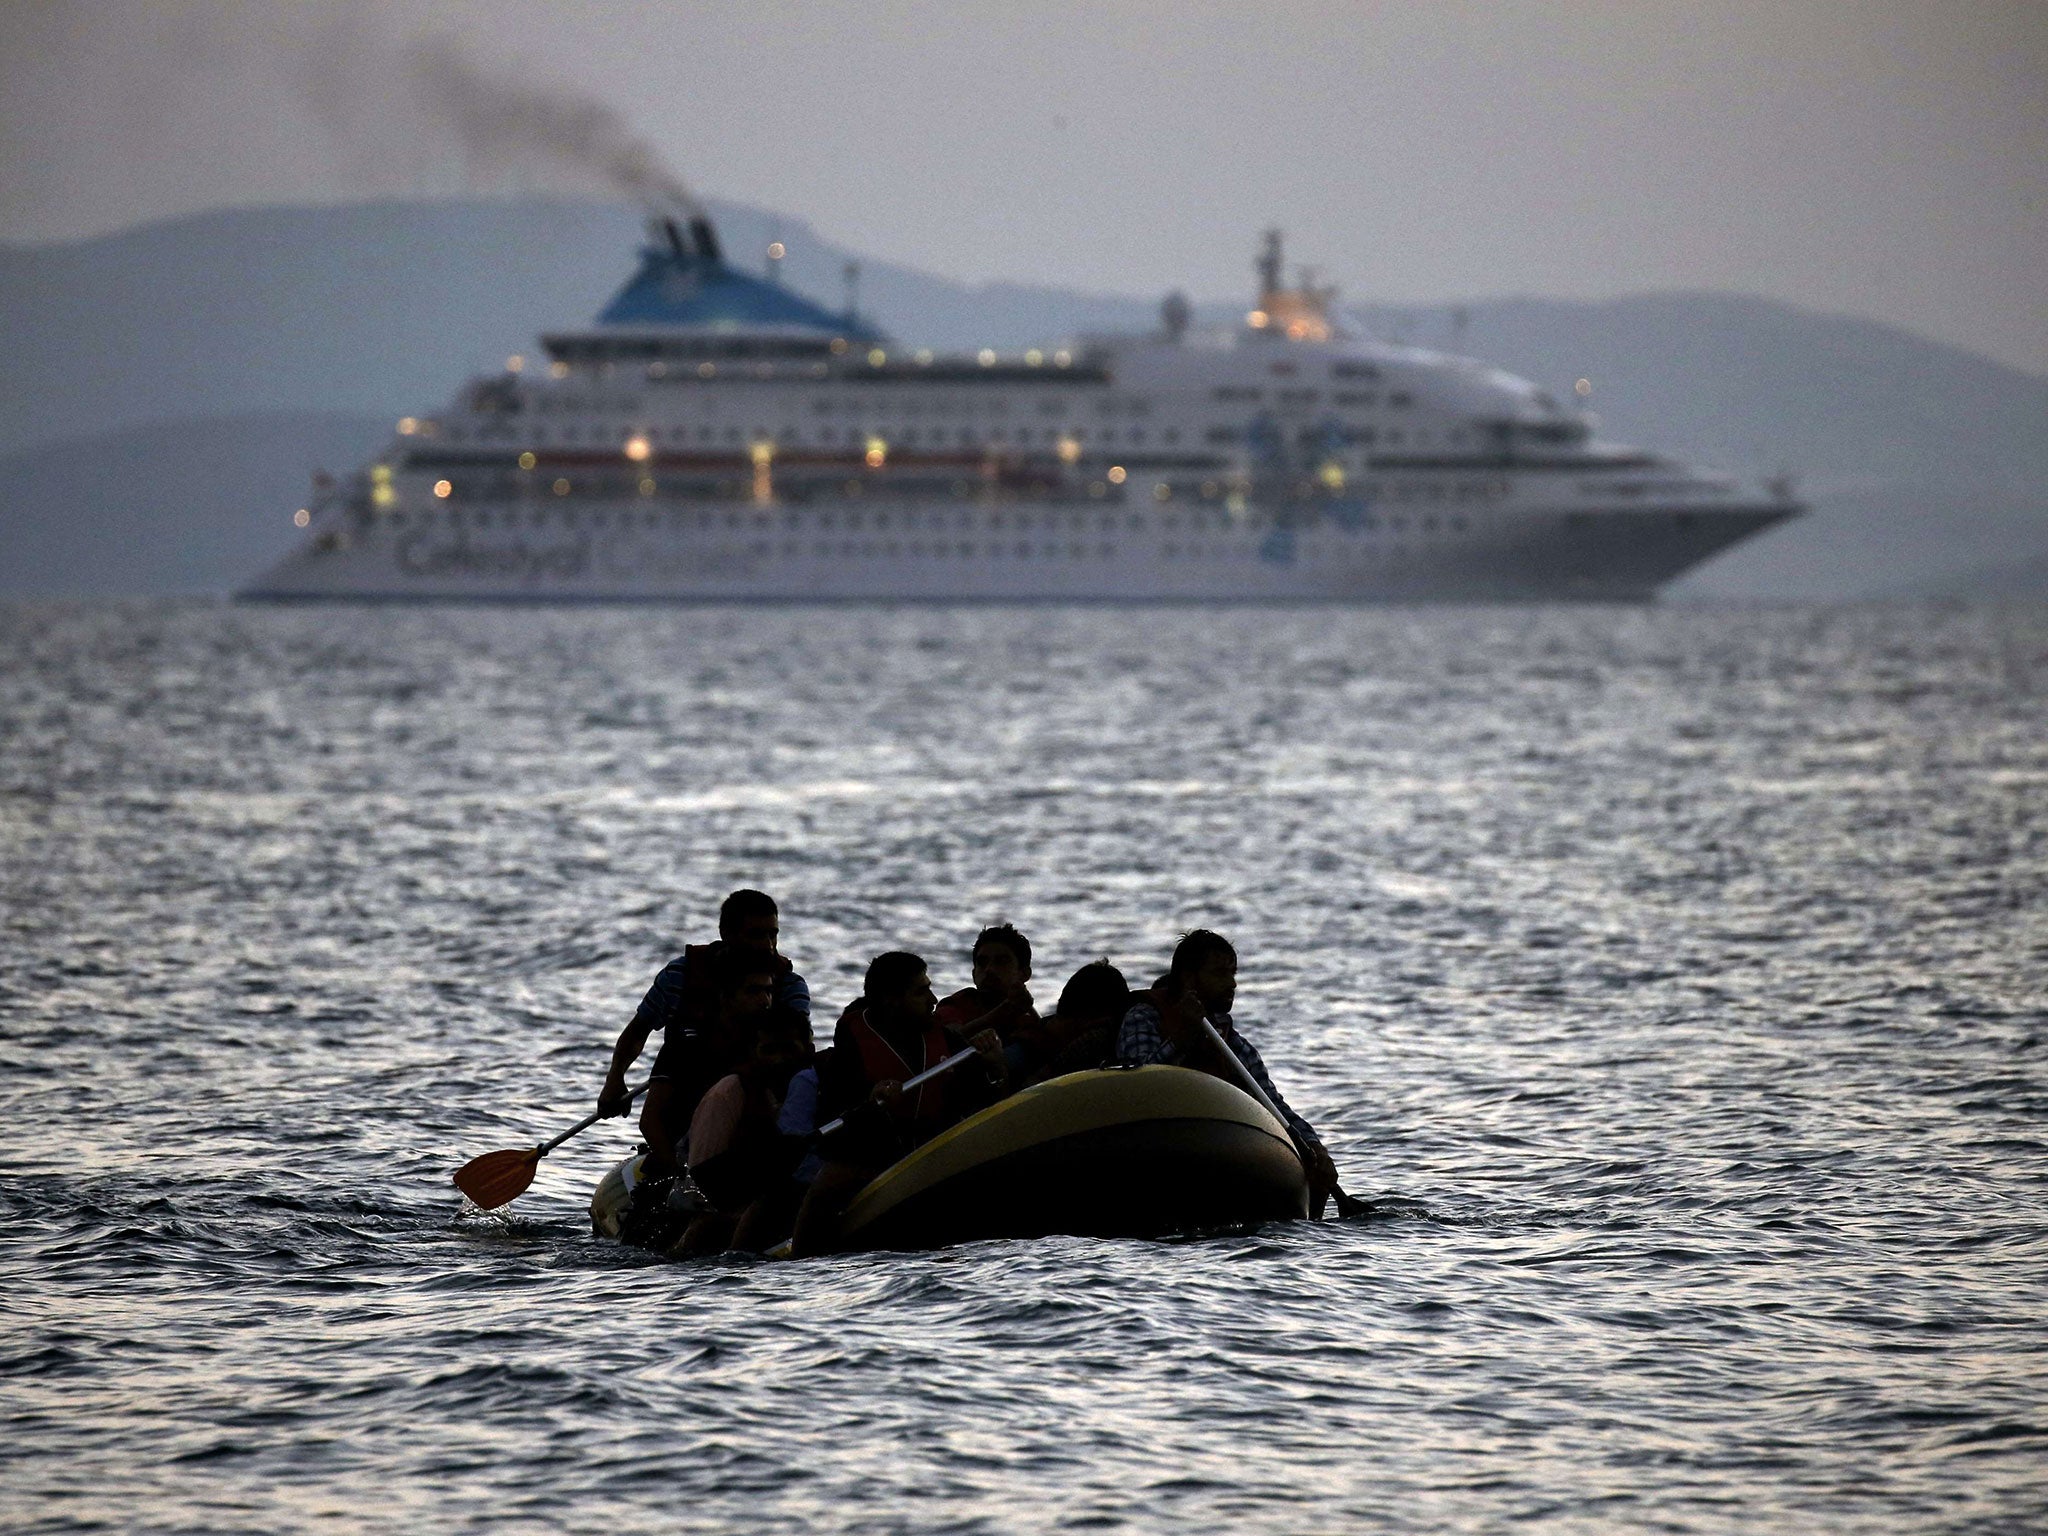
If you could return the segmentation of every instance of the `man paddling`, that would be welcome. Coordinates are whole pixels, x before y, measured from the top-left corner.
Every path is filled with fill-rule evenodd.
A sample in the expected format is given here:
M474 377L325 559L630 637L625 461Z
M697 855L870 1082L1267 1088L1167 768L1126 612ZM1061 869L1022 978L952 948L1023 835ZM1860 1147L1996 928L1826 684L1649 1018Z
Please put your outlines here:
M1175 949L1168 974L1147 993L1136 994L1119 1030L1116 1058L1127 1065L1178 1064L1234 1081L1234 1074L1217 1058L1200 1025L1204 1017L1285 1118L1301 1153L1310 1186L1310 1211L1319 1218L1339 1179L1333 1163L1312 1126L1289 1107L1275 1086L1256 1047L1237 1030L1229 1017L1236 989L1237 953L1222 935L1198 928L1185 935Z
M786 959L776 953L779 934L779 911L773 899L759 890L745 889L732 892L721 905L718 921L719 938L712 943L687 947L683 954L671 960L657 975L633 1017L618 1038L597 1107L602 1115L623 1115L631 1105L625 1077L656 1029L668 1032L679 1022L686 1028L706 1017L710 1009L709 978L715 956L724 945L740 945L774 954L777 967L772 1005L809 1018L811 1007L807 985Z

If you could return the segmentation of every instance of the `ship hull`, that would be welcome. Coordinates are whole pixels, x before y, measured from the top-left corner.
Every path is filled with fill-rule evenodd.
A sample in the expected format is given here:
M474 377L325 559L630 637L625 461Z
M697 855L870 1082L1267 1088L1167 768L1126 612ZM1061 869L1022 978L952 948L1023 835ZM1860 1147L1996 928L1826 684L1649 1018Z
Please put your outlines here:
M973 504L944 508L876 501L864 509L865 531L857 533L774 508L671 514L628 501L556 513L515 505L405 520L362 516L309 543L237 595L252 601L741 602L1216 602L1643 601L1685 570L1796 512L1785 504L1485 513L1398 528L1387 518L1324 519L1306 527L1230 526L1191 534L1152 518L1093 514L1058 505L1009 507L995 517Z

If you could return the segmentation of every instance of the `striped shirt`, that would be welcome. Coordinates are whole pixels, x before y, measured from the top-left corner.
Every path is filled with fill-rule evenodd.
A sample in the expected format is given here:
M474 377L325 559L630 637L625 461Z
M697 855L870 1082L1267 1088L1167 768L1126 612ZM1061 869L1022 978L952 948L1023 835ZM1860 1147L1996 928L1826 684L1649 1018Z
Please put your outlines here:
M1136 1002L1125 1015L1118 1036L1115 1059L1126 1065L1181 1064L1187 1052L1164 1035L1157 1006L1148 999ZM1313 1127L1289 1106L1274 1084L1256 1047L1236 1030L1228 1014L1209 1020L1294 1132L1304 1142L1318 1147L1322 1145Z

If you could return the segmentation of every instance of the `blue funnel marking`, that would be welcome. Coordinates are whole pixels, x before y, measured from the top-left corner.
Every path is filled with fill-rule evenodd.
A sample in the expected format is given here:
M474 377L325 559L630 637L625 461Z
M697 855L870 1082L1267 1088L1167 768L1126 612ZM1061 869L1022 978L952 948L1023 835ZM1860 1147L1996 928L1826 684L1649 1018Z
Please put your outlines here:
M805 329L866 344L881 339L879 333L853 315L834 314L797 293L767 281L745 275L717 260L650 246L641 252L641 267L598 316L599 324L635 327L687 328L729 332L763 329Z

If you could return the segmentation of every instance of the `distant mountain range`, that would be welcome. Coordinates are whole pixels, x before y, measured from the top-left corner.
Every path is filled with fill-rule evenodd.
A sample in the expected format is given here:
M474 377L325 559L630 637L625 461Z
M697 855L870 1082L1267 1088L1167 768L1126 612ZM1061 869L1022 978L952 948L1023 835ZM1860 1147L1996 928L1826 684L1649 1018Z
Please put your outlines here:
M538 199L213 212L73 245L0 250L0 595L224 592L287 548L312 468L347 469L377 450L397 415L435 409L465 377L532 349L537 332L586 322L631 270L639 221L625 208ZM1660 294L1591 304L1516 298L1407 309L1358 304L1349 312L1376 334L1480 357L1564 392L1587 377L1606 434L1734 471L1797 473L1815 512L1720 558L1672 588L1673 597L1836 599L1901 595L2048 596L2048 380L1879 324L1732 295ZM860 257L859 307L907 345L1008 348L1154 324L1158 300L1006 284L973 286ZM790 218L723 204L713 211L739 260L779 237L790 249L784 280L839 307L849 255ZM1232 303L1198 307L1198 321L1228 318ZM1302 230L1296 249L1313 259L1316 231Z

